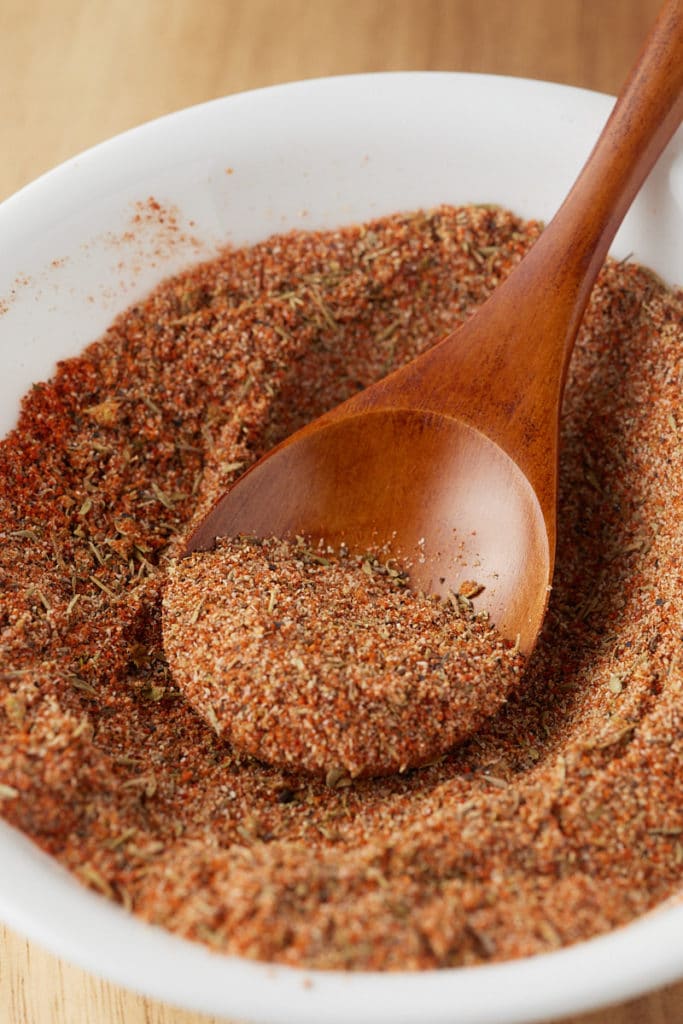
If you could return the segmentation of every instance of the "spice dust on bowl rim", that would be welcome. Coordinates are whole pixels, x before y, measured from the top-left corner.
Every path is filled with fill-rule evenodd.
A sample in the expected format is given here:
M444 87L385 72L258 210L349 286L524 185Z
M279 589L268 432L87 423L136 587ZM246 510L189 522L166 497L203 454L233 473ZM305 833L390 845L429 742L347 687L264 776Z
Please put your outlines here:
M524 217L548 219L580 167L609 111L611 98L556 85L486 76L433 73L398 73L304 82L227 98L153 122L78 156L0 206L0 342L3 354L2 433L13 426L20 398L35 381L48 379L57 360L77 354L104 332L113 319L168 275L215 254L222 245L251 243L288 229L314 229L353 224L400 211L450 204L497 203ZM79 884L23 836L3 823L0 832L0 916L9 924L61 956L115 982L188 1009L258 1021L394 1021L511 1024L580 1012L630 997L683 976L683 906L680 899L602 937L539 956L492 965L411 973L333 973L259 964L217 954L144 923ZM683 137L679 132L630 212L611 251L619 258L630 255L672 284L683 279Z

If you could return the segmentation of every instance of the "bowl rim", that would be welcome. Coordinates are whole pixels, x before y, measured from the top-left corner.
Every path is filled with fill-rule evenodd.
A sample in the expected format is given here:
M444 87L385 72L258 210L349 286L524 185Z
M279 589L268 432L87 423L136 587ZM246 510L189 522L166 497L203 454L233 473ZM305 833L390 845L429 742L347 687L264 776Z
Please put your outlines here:
M53 953L126 987L191 1010L273 1022L341 1021L444 1022L457 1020L464 1024L515 1024L592 1009L632 997L683 977L683 903L678 898L624 927L558 951L507 962L421 972L329 972L259 963L217 953L143 922L81 886L28 839L2 821L0 825L0 846L9 841L13 849L11 878L0 878L0 918ZM472 85L530 93L548 92L596 104L602 113L613 98L587 90L531 79L457 72L395 71L308 79L244 92L198 104L142 124L90 148L50 170L0 204L0 230L5 223L15 226L25 213L67 184L72 189L73 174L90 182L100 171L105 187L110 180L107 168L112 152L128 149L172 127L175 132L207 111L225 116L238 105L263 104L286 95L300 102L312 94L355 95L369 87L410 88L429 81L431 88ZM121 956L134 943L134 957Z

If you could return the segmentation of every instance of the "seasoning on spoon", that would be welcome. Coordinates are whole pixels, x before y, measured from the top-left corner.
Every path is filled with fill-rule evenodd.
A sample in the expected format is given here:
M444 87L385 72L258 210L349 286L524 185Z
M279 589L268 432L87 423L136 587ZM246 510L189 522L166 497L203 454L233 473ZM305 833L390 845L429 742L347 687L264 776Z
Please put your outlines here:
M405 573L378 558L309 548L302 540L241 538L219 541L213 552L194 554L171 567L164 602L164 646L174 677L193 706L235 747L276 766L322 775L329 785L342 785L355 777L381 775L422 765L441 755L498 710L521 675L525 658L492 628L487 612L476 612L471 599L482 589L475 581L465 581L448 602L411 591Z

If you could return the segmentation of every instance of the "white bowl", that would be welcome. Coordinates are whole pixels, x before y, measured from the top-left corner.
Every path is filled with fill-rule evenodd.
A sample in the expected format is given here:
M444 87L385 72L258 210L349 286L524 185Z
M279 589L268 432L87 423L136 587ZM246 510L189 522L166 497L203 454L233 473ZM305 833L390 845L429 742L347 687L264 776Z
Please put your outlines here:
M0 432L13 426L20 398L33 381L48 378L57 359L78 353L104 330L113 317L168 274L214 253L220 244L250 242L284 229L335 226L401 210L447 203L496 202L524 215L549 219L579 169L610 110L611 97L542 82L445 73L396 73L310 81L242 94L183 111L124 134L60 166L0 206L0 346L4 368L0 382ZM223 957L139 921L83 887L19 833L0 822L0 918L53 952L117 983L186 1008L261 1022L353 1022L509 1024L578 1012L628 998L683 976L683 904L680 900L612 933L555 953L497 965L419 973L343 974L288 969ZM632 255L671 282L683 280L683 133L679 132L635 203L611 251L618 256ZM175 226L168 221L168 209L177 211ZM146 202L152 195L163 211Z

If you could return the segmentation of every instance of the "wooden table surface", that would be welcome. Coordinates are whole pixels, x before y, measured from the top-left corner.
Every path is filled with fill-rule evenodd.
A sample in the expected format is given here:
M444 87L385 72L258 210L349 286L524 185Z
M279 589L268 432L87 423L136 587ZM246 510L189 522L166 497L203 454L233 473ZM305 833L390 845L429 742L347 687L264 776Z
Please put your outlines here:
M479 71L553 80L615 93L656 11L660 0L231 0L0 0L0 121L3 159L0 163L0 201L59 162L113 134L178 108L241 90L301 78L366 71L412 69ZM218 1024L216 1019L176 1010L104 983L59 960L0 926L0 1023L13 1024ZM683 984L679 984L622 1006L567 1020L561 1024L681 1024L683 1020Z

